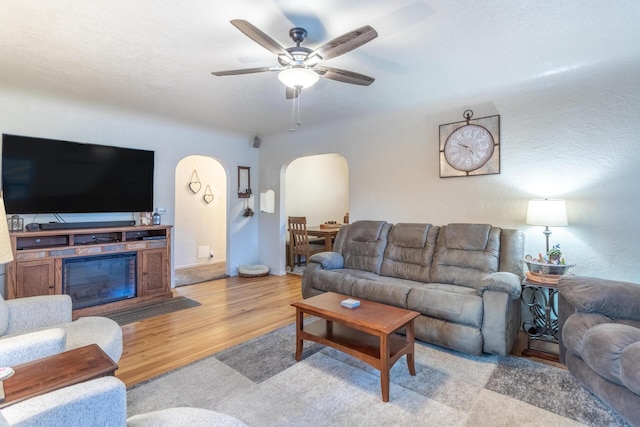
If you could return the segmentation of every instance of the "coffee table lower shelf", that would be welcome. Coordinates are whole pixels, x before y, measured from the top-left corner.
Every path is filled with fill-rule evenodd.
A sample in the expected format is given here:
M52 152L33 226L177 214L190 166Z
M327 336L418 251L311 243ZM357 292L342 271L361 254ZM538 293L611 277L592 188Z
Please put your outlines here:
M331 347L358 358L366 363L379 370L382 369L383 358L381 358L380 343L380 337L351 328L340 324L321 319L313 323L304 326L304 330L300 332L300 339L317 342L324 345ZM405 338L398 335L390 335L388 338L389 354L389 367L393 366L394 363L413 348L413 343L408 343Z

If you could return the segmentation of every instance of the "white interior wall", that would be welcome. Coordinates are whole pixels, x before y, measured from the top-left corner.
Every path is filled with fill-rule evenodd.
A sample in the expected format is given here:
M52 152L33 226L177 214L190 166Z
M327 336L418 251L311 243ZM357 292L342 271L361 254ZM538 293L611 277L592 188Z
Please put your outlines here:
M176 168L175 193L176 197L175 208L175 226L173 234L176 248L180 248L175 255L175 268L179 268L223 261L226 259L227 179L224 168L218 161L209 157L196 155L187 157L181 160ZM196 171L200 182L200 189L195 193L188 187L194 170ZM212 202L208 203L204 200L204 195L208 185L214 197ZM199 247L209 247L205 252L205 257L200 257ZM210 250L213 254L212 259L207 255Z
M551 244L560 243L568 262L577 264L571 271L576 274L624 280L638 280L636 264L640 225L636 219L640 204L640 186L636 171L640 158L637 142L640 136L640 66L637 62L579 68L533 79L527 84L501 92L479 95L423 111L397 111L348 123L332 123L322 128L301 128L296 132L283 132L264 138L260 156L261 179L274 185L282 182L284 165L294 158L326 152L341 153L349 164L349 201L351 222L360 219L374 219L392 222L424 222L441 225L453 222L487 223L506 228L521 228L526 234L526 253L536 254L544 248L543 228L525 225L527 201L532 198L554 197L567 199L569 227L552 229ZM456 178L439 178L438 125L462 120L462 113L470 107L475 118L499 114L501 125L501 174ZM270 239L278 237L284 242L285 205L281 199L278 204L279 212L261 221L261 259L277 272L285 265L284 251L274 251Z
M229 186L235 188L237 181L237 165L246 165L257 171L258 153L247 137L179 123L166 118L154 118L129 111L109 108L43 96L0 89L0 132L81 142L155 150L154 195L155 207L165 207L166 211L161 223L175 225L175 178L176 168L180 160L190 155L201 155L218 159L229 177L226 190L231 195ZM230 266L256 263L258 259L258 221L242 217L245 201L231 196L227 202L227 243L228 273L234 275L238 272ZM66 221L89 221L107 219L121 219L113 215L77 215L72 217L64 215ZM184 248L172 244L172 266L176 265L173 257ZM254 173L251 179L252 185L258 186L259 181ZM54 220L39 215L38 222ZM123 219L131 218L129 213Z
M286 216L306 216L308 225L317 225L329 221L342 222L344 216L348 211L349 202L348 185L348 166L343 156L336 154L325 154L321 155L310 156L297 159L291 162L287 168L285 188L286 200Z

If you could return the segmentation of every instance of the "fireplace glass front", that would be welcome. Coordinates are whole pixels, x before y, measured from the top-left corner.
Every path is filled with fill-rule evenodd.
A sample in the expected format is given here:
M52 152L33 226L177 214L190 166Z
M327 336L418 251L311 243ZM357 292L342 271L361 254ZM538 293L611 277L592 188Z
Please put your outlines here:
M70 295L72 299L73 309L77 309L109 303L136 297L136 265L137 261L136 252L72 258L63 259L62 273L63 293Z

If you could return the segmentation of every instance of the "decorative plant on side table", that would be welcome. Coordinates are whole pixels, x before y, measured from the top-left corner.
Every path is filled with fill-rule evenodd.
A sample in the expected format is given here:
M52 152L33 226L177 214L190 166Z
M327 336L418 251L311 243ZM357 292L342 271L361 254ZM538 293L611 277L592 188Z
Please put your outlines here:
M542 274L561 275L566 274L569 269L570 268L575 266L575 264L566 264L565 260L562 256L562 252L559 244L555 244L548 252L546 256L543 256L540 252L538 258L534 258L530 255L525 256L524 261L527 265L529 272L537 274Z

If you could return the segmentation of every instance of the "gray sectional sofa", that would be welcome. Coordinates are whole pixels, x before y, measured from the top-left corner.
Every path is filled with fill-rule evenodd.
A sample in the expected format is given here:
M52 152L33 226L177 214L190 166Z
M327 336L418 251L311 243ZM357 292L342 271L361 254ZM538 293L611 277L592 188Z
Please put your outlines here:
M452 224L441 226L426 224L388 223L384 221L357 221L352 224L343 226L336 238L333 251L312 255L302 276L302 296L306 298L328 291L414 310L422 313L415 321L415 338L448 348L476 355L484 353L505 355L510 352L515 342L520 326L520 298L523 269L524 234L517 230L503 229L486 224Z

